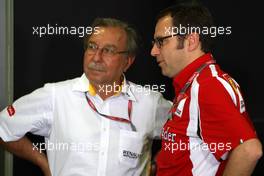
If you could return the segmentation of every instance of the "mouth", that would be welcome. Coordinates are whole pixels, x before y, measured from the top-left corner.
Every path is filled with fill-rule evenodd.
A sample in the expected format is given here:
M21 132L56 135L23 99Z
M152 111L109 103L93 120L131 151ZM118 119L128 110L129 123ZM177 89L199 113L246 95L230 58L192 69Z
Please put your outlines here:
M163 65L165 63L164 60L157 60L158 65L161 67L161 65Z
M88 67L89 70L99 72L105 72L105 70L101 69L94 68L90 68Z

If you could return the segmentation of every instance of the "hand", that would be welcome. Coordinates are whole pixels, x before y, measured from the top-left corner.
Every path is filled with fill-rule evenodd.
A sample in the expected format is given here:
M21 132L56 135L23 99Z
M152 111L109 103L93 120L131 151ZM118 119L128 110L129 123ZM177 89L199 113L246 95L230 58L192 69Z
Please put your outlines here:
M44 175L45 176L52 176L49 166L47 158L45 154L41 153L41 156L38 161L38 165L41 169Z
M44 164L41 168L42 172L43 172L44 176L52 176L50 169L48 165L48 163L45 167Z
M47 169L44 171L43 170L44 176L52 176L49 168Z
M155 176L156 174L157 168L156 163L157 162L153 161L151 163L151 176Z

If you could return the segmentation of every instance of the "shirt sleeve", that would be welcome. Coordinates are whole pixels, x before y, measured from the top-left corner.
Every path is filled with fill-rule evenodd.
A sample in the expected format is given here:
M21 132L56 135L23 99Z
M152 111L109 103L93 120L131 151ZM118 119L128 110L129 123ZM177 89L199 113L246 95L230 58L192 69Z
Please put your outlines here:
M154 115L155 118L153 132L153 138L158 139L162 138L161 137L161 131L163 126L167 120L170 114L169 115L169 111L172 105L172 102L168 100L167 100L163 97L161 93L157 93L154 100L155 104Z
M256 133L252 124L248 116L246 111L240 112L239 108L235 102L238 103L239 99L237 95L238 93L232 87L232 86L220 78L218 80L216 79L209 81L204 84L200 84L199 93L199 106L200 114L199 119L200 135L203 140L209 147L209 148L218 160L223 159L227 156L228 151L233 149L240 144L247 140L252 138L256 138Z
M47 84L42 88L38 89L29 94L22 97L17 100L11 105L5 108L0 114L0 137L5 141L15 141L21 138L28 132L46 137L48 137L51 128L53 111L53 100L54 88L51 84Z

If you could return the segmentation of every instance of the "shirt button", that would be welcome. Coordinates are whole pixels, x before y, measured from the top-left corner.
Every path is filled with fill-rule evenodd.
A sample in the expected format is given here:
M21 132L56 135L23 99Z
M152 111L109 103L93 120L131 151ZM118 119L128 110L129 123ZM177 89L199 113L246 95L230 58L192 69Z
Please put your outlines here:
M101 152L102 157L104 154L104 152Z
M104 126L103 131L106 131L106 128Z

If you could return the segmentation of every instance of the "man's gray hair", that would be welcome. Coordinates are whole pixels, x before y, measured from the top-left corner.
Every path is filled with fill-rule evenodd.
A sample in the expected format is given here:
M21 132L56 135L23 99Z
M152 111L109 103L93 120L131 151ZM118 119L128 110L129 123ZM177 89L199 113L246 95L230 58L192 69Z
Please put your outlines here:
M126 50L128 51L128 55L131 56L136 56L137 53L139 48L138 49L138 45L139 39L136 30L133 28L127 23L117 19L111 18L97 18L93 21L92 26L93 30L96 27L117 27L125 31L126 33L127 38L126 45ZM88 35L87 35L84 40L84 46L86 49L87 42L92 34Z

